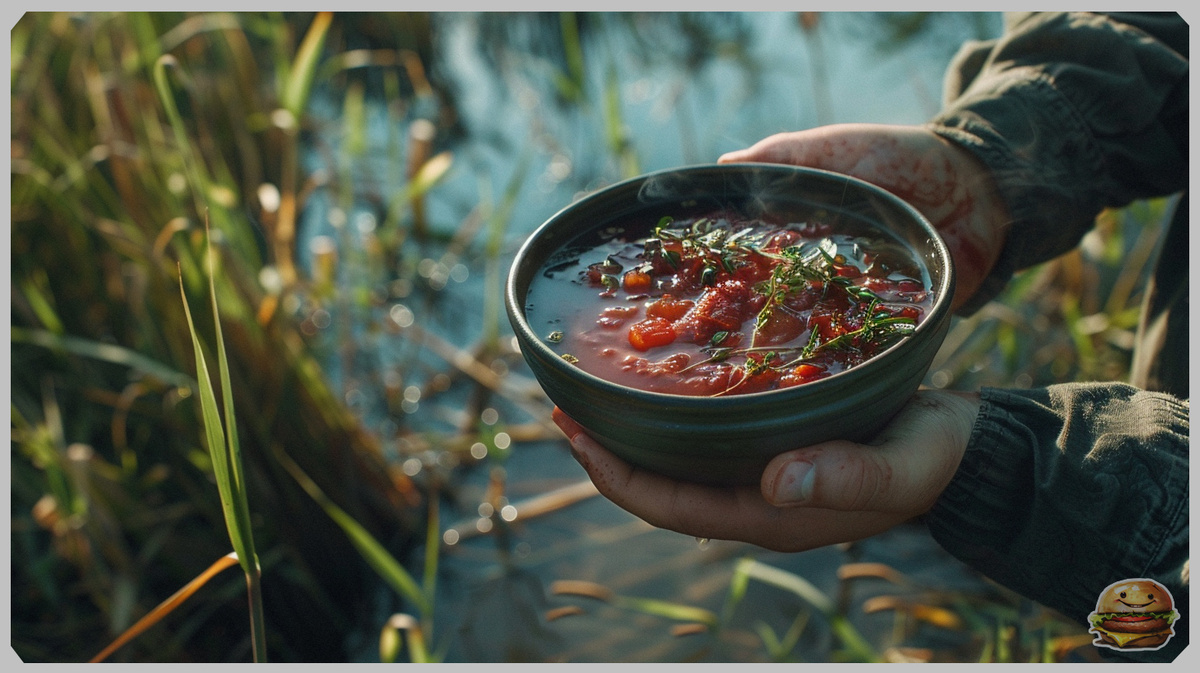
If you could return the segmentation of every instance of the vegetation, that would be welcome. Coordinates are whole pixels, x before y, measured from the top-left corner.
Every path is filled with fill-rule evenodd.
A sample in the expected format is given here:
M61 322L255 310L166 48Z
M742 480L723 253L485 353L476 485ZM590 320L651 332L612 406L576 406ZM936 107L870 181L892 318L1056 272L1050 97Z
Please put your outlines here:
M213 457L204 447L190 328L179 296L204 297L205 223L212 223L213 254L220 259L212 291L222 313L195 316L203 350L216 353L223 330L230 378L218 390L237 413L244 471L242 525L253 526L268 590L263 593L267 646L280 660L336 660L345 657L343 639L362 626L362 613L374 590L373 572L339 543L341 532L273 456L285 452L363 527L402 550L420 520L421 496L405 476L385 461L377 438L368 434L332 388L297 316L316 310L310 282L294 269L294 222L306 196L298 159L302 138L302 110L329 19L309 16L30 13L13 28L12 201L13 648L27 661L86 661L142 614L230 551ZM191 598L188 609L117 652L113 659L137 661L246 660L251 646L250 621L232 598L237 586L218 578L216 586Z
M513 508L503 460L524 442L560 439L502 330L496 295L464 309L448 299L448 282L465 267L496 287L518 196L534 179L533 154L554 138L512 151L505 178L482 177L460 220L441 215L430 199L451 178L473 175L450 149L461 133L453 89L438 78L436 17L421 14L29 13L11 30L11 647L26 662L350 661L378 648L380 661L445 659L454 631L434 618L446 594L444 550L451 541L482 534L495 539L503 571L517 577L511 511L526 520L590 498L587 487L552 489ZM1000 590L972 593L927 586L878 564L848 563L838 572L839 595L824 595L813 583L741 548L723 564L717 605L630 595L558 572L538 624L567 631L586 601L600 600L606 619L670 625L683 659L1053 661L1090 654L1083 628ZM1019 276L1002 298L954 327L928 381L936 387L1027 384L1124 376L1145 270L1167 202L1157 201L1106 214L1080 250ZM594 162L578 161L580 187L637 173L647 163L622 116L625 88L585 42L602 28L627 34L636 59L679 59L682 78L696 76L713 57L746 65L744 24L706 15L617 16L481 17L497 80L507 82L507 40L533 25L553 48L537 55L560 109L583 109L603 131ZM445 507L461 504L463 475L475 471L487 484L470 528L445 524ZM383 167L365 152L374 108L385 110ZM434 307L453 325L481 315L480 332L446 337L426 317ZM861 620L890 611L897 621L889 636L869 640ZM667 21L678 41L657 43L645 20ZM763 604L789 611L781 630L761 618ZM491 652L513 660L539 659L545 652ZM861 599L864 584L887 586L887 594ZM804 15L806 35L821 29L819 15ZM951 641L925 638L929 629L956 635ZM301 237L309 225L331 233ZM531 112L531 130L547 122Z

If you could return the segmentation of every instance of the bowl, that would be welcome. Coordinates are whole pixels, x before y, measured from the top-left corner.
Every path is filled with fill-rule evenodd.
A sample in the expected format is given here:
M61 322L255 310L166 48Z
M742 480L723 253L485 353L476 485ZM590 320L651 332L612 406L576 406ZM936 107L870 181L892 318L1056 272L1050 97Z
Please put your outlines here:
M935 229L916 209L889 192L854 177L816 169L783 165L746 163L697 165L645 174L590 193L557 212L530 235L516 255L506 283L505 308L526 363L551 402L577 421L590 437L632 465L676 479L715 485L757 484L766 465L778 453L833 439L867 441L902 407L920 385L949 328L955 275L947 248ZM530 323L529 291L536 278L577 258L580 241L593 240L631 220L654 221L663 216L705 212L730 208L751 217L767 214L819 219L837 230L889 238L925 267L934 301L911 334L861 364L819 380L787 388L743 394L708 397L648 391L621 385L584 371L563 356L545 337L547 325Z

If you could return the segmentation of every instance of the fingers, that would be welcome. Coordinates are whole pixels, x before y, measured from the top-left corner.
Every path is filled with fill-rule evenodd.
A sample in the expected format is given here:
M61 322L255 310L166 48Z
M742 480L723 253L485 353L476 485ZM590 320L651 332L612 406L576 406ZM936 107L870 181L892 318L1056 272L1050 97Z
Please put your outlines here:
M802 507L783 508L767 503L758 487L720 488L676 481L632 466L601 447L585 433L579 425L556 408L552 417L568 437L575 457L587 472L600 493L621 508L654 526L695 537L746 542L780 552L796 552L867 537L887 529L903 521L903 516L890 513L843 511Z
M700 537L737 539L731 532L738 527L733 521L748 509L769 509L756 488L724 489L677 481L649 471L636 468L603 448L584 432L578 424L556 407L551 416L568 437L574 457L587 472L599 492L620 507L638 516L652 525Z
M763 139L748 148L727 153L718 158L719 163L747 162L781 163L825 169L856 175L875 171L872 167L861 165L864 158L872 159L881 154L890 159L895 151L899 139L918 133L910 127L869 124L836 124L792 132L779 133Z
M799 551L872 536L929 509L953 476L962 457L979 406L978 395L940 391L919 391L870 445L837 440L781 454L767 465L760 486L722 488L679 481L630 465L592 440L577 423L555 408L553 418L570 440L572 451L602 495L651 525L698 537L742 541L779 551Z
M720 156L717 163L754 162L787 164L822 168L833 168L818 155L817 139L824 134L825 130L809 130L797 132L779 133L761 140L748 148L729 152Z

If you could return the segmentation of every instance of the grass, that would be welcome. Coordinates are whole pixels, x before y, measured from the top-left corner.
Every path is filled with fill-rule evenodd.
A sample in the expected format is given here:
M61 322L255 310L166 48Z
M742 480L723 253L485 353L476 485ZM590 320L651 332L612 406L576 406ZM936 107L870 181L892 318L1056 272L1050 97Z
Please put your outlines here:
M456 306L450 278L461 267L497 286L522 195L534 182L543 142L561 148L571 143L534 134L555 125L531 113L531 142L511 155L506 176L474 174L470 156L454 155L454 94L439 81L430 44L438 36L428 15L93 13L28 13L12 29L12 630L12 647L25 661L116 661L345 661L361 656L365 638L383 661L443 661L457 632L433 618L444 596L445 510L487 505L489 527L447 526L446 535L492 537L505 568L521 565L511 548L522 531L503 517L513 490L505 460L529 442L561 439L503 332L498 295L491 293L477 306ZM589 600L611 608L616 629L631 616L667 625L678 642L700 644L685 657L731 651L773 662L835 657L856 661L1057 661L1080 649L1079 627L1000 590L978 596L919 585L885 569L846 565L835 595L759 556L722 559L721 600L712 605L579 584L560 568L552 594L567 603L543 626L564 629ZM1105 214L1079 251L1019 275L999 300L954 325L927 383L949 389L1124 377L1146 263L1168 202L1161 199ZM595 123L607 179L629 177L647 163L627 117L629 91L588 31L625 29L655 59L658 46L637 22L564 14L538 18L561 43L558 57L540 60L555 105L576 106ZM592 497L569 486L519 506L521 523ZM443 187L466 176L478 186L457 222L436 207ZM697 17L662 15L679 26L681 59L714 40ZM318 251L297 249L303 215L317 210L329 234ZM383 169L371 163L372 113L386 114ZM864 635L863 619L891 614L893 632L879 642ZM316 89L341 102L332 126L311 109ZM483 472L488 482L477 503L464 502L464 476ZM442 334L476 308L483 321L479 333ZM765 604L792 609L779 624L759 617ZM956 634L953 646L929 646L929 631ZM209 310L191 314L187 299L208 298ZM831 637L828 652L811 649L817 632ZM715 53L750 58L722 40ZM868 581L888 593L858 599ZM691 144L707 142L688 119ZM216 355L216 383L204 362ZM237 561L243 578L222 572ZM689 77L704 65L687 59Z
M403 551L408 531L419 529L418 508L401 490L406 482L331 386L315 348L288 310L309 293L306 279L271 282L295 255L286 232L305 197L295 159L302 136L280 109L302 107L314 49L291 46L320 21L311 16L30 13L14 26L13 102L13 526L13 648L27 661L84 661L167 596L229 550L230 539L212 471L221 463L203 445L203 423L191 400L200 391L191 372L194 349L178 291L197 297L206 291L204 222L212 222L212 252L222 260L211 294L222 315L196 315L196 331L211 353L218 325L228 352L227 408L237 408L246 493L256 508L240 526L255 528L263 573L274 581L263 599L266 645L282 659L325 660L344 658L343 640L361 627L363 607L374 600L370 567L329 543L345 535L271 455L279 446L319 482L329 497L375 535ZM263 642L224 594L231 588L219 575L182 610L115 654L118 661L246 660ZM278 208L259 198L264 187L275 187Z
M208 248L208 266L209 292L222 402L219 407L201 340L196 331L186 295L180 287L182 301L193 348L205 437L227 529L235 556L245 574L250 608L250 628L254 661L265 663L267 658L262 598L262 572L255 546L245 471L242 458L229 368L216 297L214 258Z

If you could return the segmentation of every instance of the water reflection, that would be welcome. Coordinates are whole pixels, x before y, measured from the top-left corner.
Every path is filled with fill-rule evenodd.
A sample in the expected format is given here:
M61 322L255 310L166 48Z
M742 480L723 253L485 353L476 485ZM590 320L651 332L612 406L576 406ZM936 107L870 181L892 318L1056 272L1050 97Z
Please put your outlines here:
M642 172L704 162L776 132L835 122L919 123L936 111L944 65L963 39L991 37L1001 29L995 14L552 14L432 14L428 42L413 46L429 66L428 73L406 66L415 102L403 109L383 95L367 107L368 128L357 180L314 190L304 225L310 269L362 284L364 300L324 306L326 325L339 325L356 335L353 353L329 346L332 375L350 389L383 392L355 399L405 475L444 486L436 629L449 661L827 661L845 646L825 616L794 594L751 581L741 601L729 602L736 561L745 555L795 574L829 596L872 644L917 644L949 651L965 644L968 634L930 631L895 611L864 612L863 602L883 592L947 592L955 600L974 602L991 590L937 547L917 524L857 544L783 556L723 541L701 541L651 528L597 497L547 416L550 407L524 369L500 309L500 284L516 247L539 224L582 193ZM450 151L453 161L432 188L410 203L393 196L416 177L412 153L425 158ZM328 156L343 152L338 100L328 98L315 152ZM906 584L838 577L848 562L882 563L903 572ZM722 628L645 609L651 599L722 616ZM610 592L598 598L555 592L555 581L587 581ZM387 275L365 279L351 264L382 249ZM375 645L368 634L362 646L367 660ZM387 594L380 611L400 608Z

